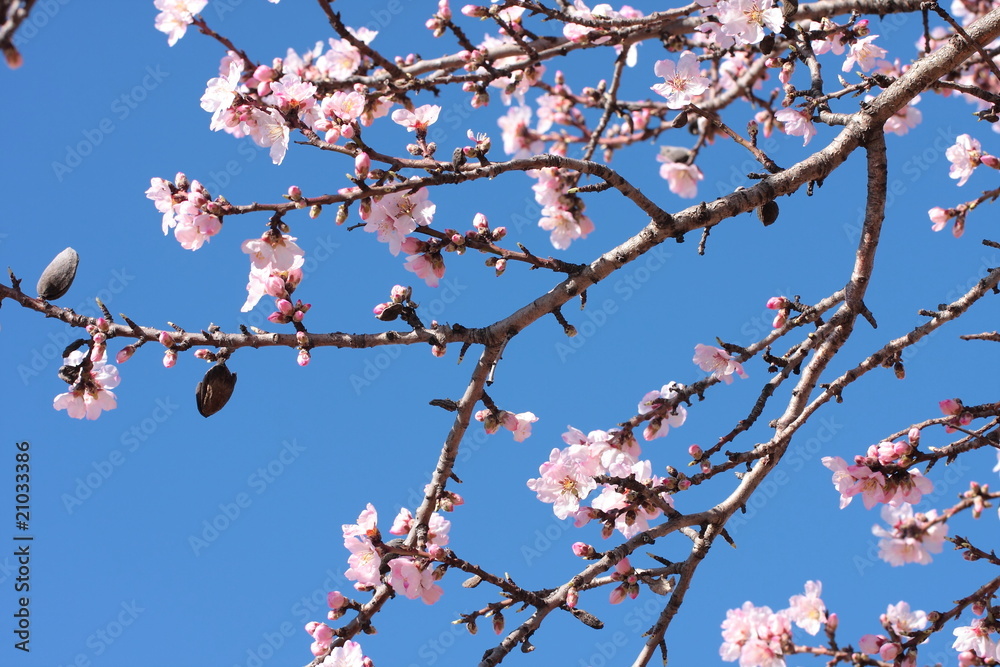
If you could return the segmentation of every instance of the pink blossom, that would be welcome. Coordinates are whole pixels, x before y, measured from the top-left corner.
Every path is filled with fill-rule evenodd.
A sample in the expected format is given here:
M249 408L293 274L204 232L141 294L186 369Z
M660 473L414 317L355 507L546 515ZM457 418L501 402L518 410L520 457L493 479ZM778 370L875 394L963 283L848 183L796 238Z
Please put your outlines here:
M686 409L682 404L678 403L674 408L657 422L655 429L648 429L643 433L646 441L665 436L671 427L679 427L685 422L687 414ZM680 387L674 381L665 385L658 391L652 391L645 394L638 405L638 412L643 415L650 413L659 406L677 396L676 389Z
M543 208L543 214L539 221L539 227L550 232L550 241L555 249L567 249L574 240L584 238L594 230L594 225L588 216L576 214L568 209L553 206Z
M449 541L448 533L450 529L451 525L450 521L444 518L438 513L434 511L431 515L428 526L428 535L427 539L428 543L443 546L447 545ZM393 535L406 535L411 531L413 519L412 513L405 507L400 509L389 531Z
M156 29L168 35L168 45L173 46L186 32L186 27L192 23L194 15L200 12L207 4L208 0L154 0L154 5L160 12L155 19L155 25Z
M724 641L720 648L720 655L723 660L729 662L739 660L741 667L785 667L781 646L791 640L791 626L788 618L782 613L775 614L769 607L756 607L747 600L740 609L727 610L726 620L722 624L722 636Z
M212 113L210 128L214 131L224 128L223 115L233 104L237 99L239 83L244 65L242 59L236 58L229 61L228 71L225 75L209 80L204 94L201 98L201 108Z
M944 209L940 207L933 207L928 212L929 217L933 224L931 229L936 232L942 230L950 219L954 216L952 209Z
M974 170L980 163L982 154L980 142L967 134L962 134L957 137L955 144L946 150L946 156L952 164L949 171L950 178L959 179L958 186L964 185Z
M939 407L944 414L953 416L945 423L945 432L950 433L954 432L956 427L965 426L972 422L973 416L966 411L961 401L957 399L947 399L939 402Z
M899 566L909 563L929 564L932 560L930 553L941 553L948 526L942 522L933 523L937 516L936 510L932 510L924 514L914 514L912 505L903 503L898 507L887 505L882 509L882 519L889 525L890 531L877 525L872 528L873 534L879 537L879 557L894 566Z
M957 651L970 651L983 659L996 658L997 646L991 636L991 626L987 625L985 618L975 618L969 626L958 627L953 632L956 638L952 646Z
M429 287L438 287L439 281L443 276L446 268L439 252L430 252L425 254L409 255L406 259L404 267L407 271L413 272L418 277L424 280Z
M348 640L341 646L332 648L329 653L319 665L319 667L364 667L365 663L365 658L362 652L360 645L356 642Z
M922 112L914 106L919 100L919 95L908 104L898 111L886 121L883 127L886 132L891 132L899 136L905 135L911 129L915 128L922 120Z
M529 128L532 112L530 106L511 106L505 115L501 117L497 121L502 130L502 138L505 152L515 158L524 158L543 151L543 144Z
M442 107L435 105L423 105L411 111L404 109L397 109L392 113L391 118L394 122L407 128L408 131L415 131L419 134L426 133L428 126L436 122Z
M840 509L845 508L853 499L853 493L849 493L856 481L854 477L850 474L848 465L844 459L840 457L823 457L821 460L822 464L834 472L832 480L837 490L841 494L840 505Z
M540 501L553 504L553 510L557 518L564 519L579 509L579 501L587 496L597 486L592 477L595 473L595 463L591 458L588 448L581 445L573 445L562 450L556 449L551 450L549 461L539 466L540 477L528 480L527 487L534 491Z
M698 343L695 348L695 354L693 360L703 371L710 372L714 378L723 380L727 384L731 384L733 380L732 375L735 374L744 379L748 378L740 363L732 359L729 353L722 349Z
M420 188L416 192L402 191L388 194L372 204L371 213L367 220L365 231L377 233L378 241L389 244L390 252L394 255L399 255L400 245L405 237L419 226L426 226L432 222L437 207L428 198L427 188Z
M362 58L360 51L345 39L339 39L329 38L330 49L318 57L315 64L318 71L335 81L343 81L350 77L361 64Z
M661 165L659 172L660 177L668 181L670 191L683 198L696 198L698 182L704 179L704 175L696 165L688 165L677 162L668 162Z
M874 33L850 43L849 52L841 71L849 72L856 63L865 73L874 68L877 60L882 58L887 54L886 50L872 44L872 41L879 36Z
M920 610L911 611L908 602L901 601L897 604L888 606L885 618L897 635L904 640L908 640L914 633L926 628L929 622L926 613Z
M281 164L287 151L289 140L289 129L278 110L272 108L265 112L255 108L251 112L251 120L247 122L246 132L260 147L270 147L269 154L274 164Z
M356 582L355 587L377 586L380 582L380 575L379 570L382 558L369 539L365 538L350 537L345 539L345 546L351 553L348 562L350 566L345 573L346 578Z
M758 44L764 37L763 27L769 28L774 32L780 32L784 24L784 18L780 9L774 6L773 0L722 0L718 3L716 12L719 18L722 33L732 38L737 46L748 44Z
M649 529L649 521L658 518L663 511L654 506L637 505L625 494L621 493L613 487L605 485L599 496L590 504L593 508L606 512L616 509L630 508L630 511L619 514L615 521L615 529L628 539ZM661 478L652 475L650 461L644 460L633 464L623 477L632 477L638 482L655 486L662 482ZM673 500L671 496L664 493L660 497L667 505L673 506Z
M504 427L513 432L515 441L522 442L531 436L531 424L539 420L533 413L529 412L519 413L515 415L508 412L513 418L509 423L506 419L503 423Z
M783 131L790 136L803 136L804 139L803 146L807 145L816 132L810 116L807 112L791 108L787 108L777 111L774 115L775 119L782 123Z
M388 582L397 593L401 593L411 600L419 598L426 604L433 604L439 599L443 592L442 588L435 583L432 569L426 565L422 569L412 558L400 556L391 560L389 564L390 572L387 578Z
M703 77L699 69L697 56L692 51L683 51L676 64L671 60L661 60L656 62L654 69L655 75L665 79L664 83L658 84L651 87L653 91L667 99L667 107L671 109L681 109L691 103L693 99L706 91L710 82L707 78Z
M790 608L784 612L791 621L811 635L815 636L820 631L820 626L826 622L825 605L820 598L822 587L821 581L806 581L805 586L805 594L792 596L789 601Z

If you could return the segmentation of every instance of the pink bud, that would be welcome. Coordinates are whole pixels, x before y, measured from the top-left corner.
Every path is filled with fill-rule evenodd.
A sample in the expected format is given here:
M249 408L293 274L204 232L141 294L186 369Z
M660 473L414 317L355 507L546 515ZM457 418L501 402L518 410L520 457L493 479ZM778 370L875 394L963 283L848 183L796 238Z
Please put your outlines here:
M380 317L387 308L393 304L389 303L380 303L373 308L373 313L376 317Z
M410 299L412 295L412 288L408 286L397 285L396 284L391 290L390 294L391 300L395 303L401 303Z
M766 306L769 309L776 310L781 309L786 307L787 303L787 299L782 296L776 296L768 299Z
M859 641L859 647L864 653L871 654L878 653L883 644L887 641L887 638L881 635L866 634L861 637Z
M489 225L487 217L481 213L477 213L474 218L473 223L474 227L479 231L484 232L489 230Z
M96 321L96 325L99 330L106 333L110 330L110 326L107 320L103 317L99 317Z
M447 20L452 17L452 13L449 4L449 0L439 0L438 5L438 15L442 18Z
M918 444L920 437L920 429L914 427L909 430L908 434L908 438L911 444L915 446Z
M575 555L582 558L590 558L594 555L595 551L594 547L588 544L581 542L577 542L572 545L572 550Z
M492 235L494 241L499 241L506 236L507 232L507 228L502 226L493 230Z
M614 567L615 571L621 574L626 574L633 569L627 556L616 563Z
M701 459L704 453L701 447L696 444L692 444L688 449L688 452L691 457L696 460Z
M458 246L461 246L465 244L465 238L463 235L456 232L456 233L452 234L450 238L452 243Z
M503 258L501 258L496 261L495 268L497 278L502 275L505 271L507 260Z
M267 81L273 78L273 69L265 65L261 65L255 70L253 74L253 78L261 82Z
M303 331L296 331L296 338L298 345L305 345L308 341L307 334Z
M297 186L293 185L288 188L288 198L293 201L298 201L302 199L302 194L301 189Z
M307 366L310 362L311 356L308 350L299 350L296 361L299 366L303 367Z
M276 300L276 306L282 314L288 316L292 314L294 310L293 306L289 300L282 298Z
M327 596L327 600L328 606L332 609L340 609L346 603L346 598L338 591L330 591Z
M772 328L779 329L783 327L787 322L788 310L781 310L774 318L772 322Z
M830 613L827 617L826 626L827 630L831 631L835 631L839 625L839 618L836 613Z
M107 338L105 334L98 332L93 335L93 340L96 345L100 346L105 344Z
M440 358L444 357L446 353L446 347L443 345L432 345L431 351L433 356Z
M210 354L211 354L209 350L203 348L195 351L193 356L198 359L203 360L208 359Z
M356 176L360 179L366 178L369 173L371 165L371 161L369 155L364 152L360 152L355 159L355 170Z
M613 590L609 596L609 600L610 604L619 604L624 600L626 596L626 592L624 586L620 585Z
M691 485L691 481L688 479L682 479L678 481L678 489L682 491L687 490Z
M571 587L567 592L566 600L566 604L570 609L575 608L578 603L578 591L575 587Z
M887 643L882 645L878 652L882 660L887 661L893 661L899 653L901 649L900 645L896 643Z
M405 237L400 245L401 250L408 255L415 255L427 251L427 243L415 237Z
M292 321L300 323L303 321L304 317L306 311L302 310L296 310L292 316Z
M939 409L945 414L954 415L960 413L963 407L961 402L957 399L947 399L939 402Z
M172 336L167 331L162 331L159 335L158 339L161 344L168 348L174 346L174 340Z
M117 363L123 363L130 359L134 353L136 349L133 345L129 345L124 348L117 353L116 358Z
M488 16L488 10L485 8L470 4L462 7L461 12L463 15L474 18L484 18Z
M994 169L1000 169L1000 160L996 157L992 155L988 154L983 154L980 159L980 161L982 164Z
M176 363L177 359L177 353L172 350L166 350L163 360L163 366L168 369L173 367Z

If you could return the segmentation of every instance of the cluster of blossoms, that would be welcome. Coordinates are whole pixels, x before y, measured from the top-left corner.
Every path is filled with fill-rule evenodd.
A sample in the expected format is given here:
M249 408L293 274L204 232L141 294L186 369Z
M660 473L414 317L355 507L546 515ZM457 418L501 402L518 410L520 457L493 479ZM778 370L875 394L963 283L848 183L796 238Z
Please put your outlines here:
M897 659L902 651L902 643L908 641L913 633L925 629L929 622L926 613L920 610L911 611L908 602L902 601L895 605L889 605L886 613L881 615L880 620L883 626L890 629L895 638L879 634L867 634L862 636L858 643L859 649L865 653L878 656L880 660L891 662ZM915 650L911 650L901 659L901 664L907 667L915 667L917 655Z
M491 230L486 216L478 212L473 218L473 229L466 231L464 235L456 230L445 229L446 239L432 238L425 240L414 237L406 237L401 244L401 248L407 255L405 269L414 273L432 287L436 287L446 271L442 253L451 252L464 253L467 241L471 240L491 244L505 238L507 231L505 227L499 227ZM486 264L495 267L497 276L502 275L506 267L506 260L502 258L489 257Z
M369 207L362 207L361 218L366 221L365 231L375 233L379 242L387 243L391 254L397 256L401 250L404 239L419 226L426 226L432 223L436 207L428 198L428 192L424 187L412 191L400 191L373 198Z
M741 608L729 610L722 626L723 643L720 648L720 655L724 661L731 662L739 660L741 667L785 667L784 656L791 643L792 623L812 635L816 635L823 624L836 624L836 615L827 616L825 605L820 597L822 586L819 581L807 581L804 594L790 597L789 608L775 612L766 606L757 607L747 600Z
M638 460L641 449L629 432L614 429L609 431L596 430L586 434L571 426L562 437L568 447L551 451L549 460L539 467L540 477L528 480L527 485L542 502L552 503L555 516L560 519L573 517L578 528L595 518L605 522L604 538L616 529L628 538L648 529L650 521L660 516L665 508L674 506L670 492L681 488L683 480L672 478L664 479L652 474L652 464L647 460ZM646 487L647 493L640 493L611 484L603 484L600 493L587 508L580 503L599 487L594 478L601 475L633 479Z
M532 186L536 201L542 208L539 227L550 232L550 241L556 249L565 250L575 240L584 238L594 230L594 225L590 218L584 214L585 205L581 198L568 192L575 182L575 175L552 166L527 172L538 181Z
M671 427L679 427L685 422L687 414L685 407L679 403L672 408L668 414L653 417L645 427L643 435L645 440L649 441L667 435ZM676 382L670 382L658 390L651 391L644 395L638 406L638 414L645 415L656 410L665 404L673 402L677 395L677 389L681 388Z
M346 578L356 582L354 587L359 590L368 590L380 584L383 580L397 592L410 599L420 598L425 604L434 604L444 591L437 583L439 576L426 559L419 560L409 556L393 556L382 541L377 525L377 512L369 503L359 516L357 523L343 526L344 545L351 553L348 562L350 567L345 573ZM429 521L428 552L432 557L441 553L441 548L448 543L448 533L451 523L435 512ZM407 534L413 517L404 507L397 517L390 532L397 534Z
M161 178L152 178L150 187L145 193L147 198L153 201L157 210L163 214L162 227L164 235L168 234L170 229L174 229L175 237L184 249L196 250L221 230L222 224L220 217L222 210L222 204L211 200L211 196L199 181L188 181L184 173L177 173L174 183Z
M776 33L780 32L785 22L782 12L777 8L772 0L703 0L697 0L702 9L702 13L716 16L719 21L707 21L697 28L705 34L709 42L713 43L723 50L736 46L753 45L759 44L765 37L764 29L767 28Z
M486 433L493 434L502 426L513 433L514 441L522 442L531 436L531 425L539 419L531 412L525 412L516 414L505 410L494 412L488 409L476 411L474 418L478 421L483 422Z
M251 265L247 287L248 297L241 310L245 312L252 310L264 294L274 297L277 310L268 317L271 322L278 323L300 322L310 306L298 300L293 304L290 297L303 278L304 252L295 242L296 238L282 233L274 229L269 229L260 238L245 240L241 246L242 251L251 257Z
M72 351L64 359L59 374L70 386L69 391L56 396L52 402L55 410L66 410L70 418L96 420L104 410L111 410L117 407L116 395L110 391L119 385L120 378L116 367L107 363L106 348L104 344L104 334L97 330L93 334L95 345L86 351L79 349Z
M782 328L787 323L791 308L791 303L785 296L778 296L769 298L765 306L769 309L778 311L772 322L772 327L776 329Z
M1000 170L1000 158L984 152L979 141L966 133L956 137L956 143L948 148L945 154L950 162L949 177L958 180L957 186L963 186L968 180L977 166L983 165ZM977 202L968 202L952 208L932 207L928 212L933 231L942 231L949 221L954 221L952 231L954 237L961 237L964 232L966 215L975 206Z
M822 464L834 472L832 480L841 496L840 507L845 508L860 493L866 509L870 509L880 502L896 507L905 504L915 504L920 502L922 495L933 492L933 483L914 468L908 469L906 465L909 457L914 453L920 437L920 430L914 427L908 434L907 441L892 442L884 441L869 447L865 456L855 456L855 465L849 465L840 457L823 457Z
M154 24L156 29L167 34L169 46L173 46L186 32L187 26L191 24L195 15L202 11L207 4L209 0L154 0L154 6L161 12L156 16Z
M711 373L712 377L723 381L727 384L732 384L734 374L744 379L749 377L744 370L741 364L732 358L726 350L698 343L695 348L695 353L693 360L702 370Z

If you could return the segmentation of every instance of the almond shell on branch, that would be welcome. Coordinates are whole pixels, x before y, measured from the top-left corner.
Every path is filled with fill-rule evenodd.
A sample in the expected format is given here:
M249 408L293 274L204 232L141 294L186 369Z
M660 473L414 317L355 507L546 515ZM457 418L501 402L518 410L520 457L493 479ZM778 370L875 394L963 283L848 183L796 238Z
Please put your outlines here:
M238 376L229 370L223 361L209 368L201 382L196 386L196 400L199 413L206 418L220 411L226 404L232 396Z
M47 301L57 299L65 295L70 288L74 280L79 262L79 255L73 248L67 247L52 260L42 273L37 284L37 290L39 297Z

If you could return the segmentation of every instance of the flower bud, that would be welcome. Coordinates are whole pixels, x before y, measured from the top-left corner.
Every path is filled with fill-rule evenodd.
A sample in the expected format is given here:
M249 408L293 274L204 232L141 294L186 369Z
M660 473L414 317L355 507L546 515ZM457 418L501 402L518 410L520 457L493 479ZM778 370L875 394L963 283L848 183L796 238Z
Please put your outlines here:
M287 198L295 202L302 200L302 194L301 189L297 186L293 185L288 188Z
M133 355L136 349L135 345L128 345L117 353L116 358L116 363L123 363L130 359Z
M310 362L311 356L308 350L303 349L298 352L296 363L301 367L307 366Z
M170 333L163 330L159 335L158 339L161 344L168 348L174 346L174 340Z
M173 367L176 363L177 357L176 351L167 349L165 353L163 360L163 366L168 369Z
M501 258L496 261L495 266L496 276L498 277L502 275L505 271L507 260L503 258ZM570 333L567 330L567 335L572 336L576 335L574 328L574 333Z
M337 225L342 225L347 221L348 217L348 208L346 204L342 204L338 209L335 221Z
M595 555L596 551L593 546L582 542L577 542L572 545L572 550L575 555L581 558L588 559L592 559Z
M359 152L355 159L355 172L358 179L365 179L370 172L371 162L369 155L364 152Z

